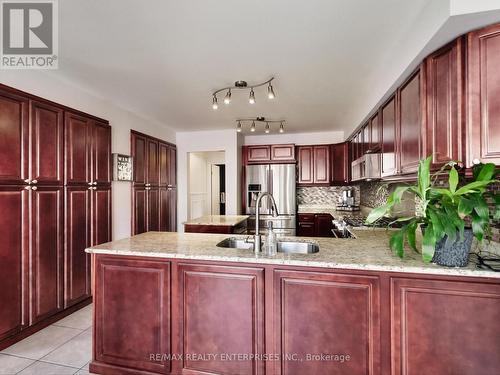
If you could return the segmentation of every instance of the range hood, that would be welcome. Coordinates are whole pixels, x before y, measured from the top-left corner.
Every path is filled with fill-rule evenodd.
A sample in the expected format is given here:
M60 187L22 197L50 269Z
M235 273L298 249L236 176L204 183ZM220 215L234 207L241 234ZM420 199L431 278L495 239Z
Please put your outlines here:
M351 177L352 181L360 181L364 180L367 181L379 179L381 178L381 153L368 153L355 160L351 164Z

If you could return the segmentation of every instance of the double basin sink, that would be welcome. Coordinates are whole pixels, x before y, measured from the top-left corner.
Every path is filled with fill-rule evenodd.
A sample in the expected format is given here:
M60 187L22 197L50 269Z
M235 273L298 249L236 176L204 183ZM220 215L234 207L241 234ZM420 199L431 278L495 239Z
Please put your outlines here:
M277 251L282 253L297 254L306 254L315 253L319 252L319 245L313 242L283 241L278 241L277 246ZM254 246L253 242L250 242L246 239L242 239L234 237L230 237L223 240L217 244L217 247L253 250Z

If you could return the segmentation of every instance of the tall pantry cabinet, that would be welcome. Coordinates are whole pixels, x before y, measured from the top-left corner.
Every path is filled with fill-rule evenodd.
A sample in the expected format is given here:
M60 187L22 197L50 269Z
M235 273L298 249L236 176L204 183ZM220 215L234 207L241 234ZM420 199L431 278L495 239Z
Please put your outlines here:
M132 191L132 204L133 208L132 221L132 231L134 235L149 231L176 231L176 203L177 199L176 184L176 146L172 144L135 131L131 131L131 149L134 165L134 179Z
M3 283L0 294L0 349L27 335L24 331L28 328L33 332L47 324L48 320L65 314L65 308L87 299L90 295L90 268L89 257L83 250L89 245L110 240L110 169L110 127L106 122L87 115L73 113L65 107L8 87L0 85L0 213L0 271ZM79 117L79 123L75 122L73 117Z

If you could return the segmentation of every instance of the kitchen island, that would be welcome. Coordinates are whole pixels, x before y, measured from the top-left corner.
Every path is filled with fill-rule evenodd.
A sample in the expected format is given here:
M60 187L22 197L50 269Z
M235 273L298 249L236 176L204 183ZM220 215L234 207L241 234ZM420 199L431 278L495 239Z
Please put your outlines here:
M355 231L356 239L301 238L300 241L315 241L321 250L314 254L279 254L272 258L250 251L216 247L228 235L151 232L90 248L93 260L94 314L94 342L91 371L104 374L410 374L498 374L500 370L500 324L500 274L471 267L456 269L422 263L418 255L410 253L404 261L396 257L387 249L388 233L382 230Z

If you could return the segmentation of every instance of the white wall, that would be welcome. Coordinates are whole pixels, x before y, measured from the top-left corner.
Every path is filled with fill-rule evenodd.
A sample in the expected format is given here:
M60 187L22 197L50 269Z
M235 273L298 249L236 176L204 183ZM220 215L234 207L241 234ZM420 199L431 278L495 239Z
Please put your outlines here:
M201 131L195 132L180 132L176 133L178 177L178 185L177 189L178 197L178 229L181 233L183 230L182 222L186 221L188 217L189 169L189 153L193 152L216 151L225 151L226 177L226 214L233 215L240 213L240 203L241 199L240 195L241 151L241 146L238 133L233 129L228 130Z
M458 15L472 13L476 13L500 9L500 2L497 0L450 0L450 15Z
M175 144L175 132L160 123L140 116L117 106L103 99L86 92L54 77L50 72L24 70L24 71L4 71L0 72L0 82L7 85L102 118L108 120L112 128L112 153L130 154L130 128ZM131 232L131 182L112 182L112 235L114 240L130 236Z
M290 133L263 135L244 135L244 145L267 144L285 144L290 143L298 145L327 144L338 143L344 141L344 131L332 131L330 132L321 132L299 133Z

